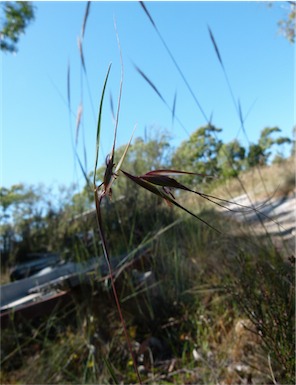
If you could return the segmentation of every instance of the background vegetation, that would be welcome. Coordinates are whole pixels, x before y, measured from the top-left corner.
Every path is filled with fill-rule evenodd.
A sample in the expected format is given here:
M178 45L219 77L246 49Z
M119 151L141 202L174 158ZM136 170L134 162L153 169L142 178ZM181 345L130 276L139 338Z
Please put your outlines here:
M125 268L117 279L116 284L131 339L138 354L138 363L142 379L150 383L243 383L251 380L256 383L294 383L294 258L288 259L293 251L283 241L279 248L265 236L254 235L247 226L223 215L208 202L179 193L178 199L224 234L217 234L210 228L166 205L157 198L134 186L120 175L114 185L113 200L105 204L103 210L104 226L112 255L125 255L140 248L140 262ZM91 287L81 287L74 292L75 305L34 324L16 325L2 333L2 381L6 383L84 383L137 382L111 291L94 277ZM239 194L236 176L240 176L245 186L251 189L257 177L262 186L266 174L267 188L271 195L279 182L283 189L278 194L288 196L294 189L293 159L284 159L277 153L273 158L273 164L268 164L271 147L290 140L276 136L278 129L263 129L259 142L245 149L236 142L225 144L212 138L213 127L202 127L176 149L170 148L168 135L162 133L146 140L136 139L130 148L123 168L137 176L152 168L197 169L200 173L210 169L217 179L183 177L191 187L226 198L226 191ZM87 185L81 192L71 188L61 188L55 199L43 186L19 185L1 189L1 205L2 283L8 275L8 266L24 261L28 252L53 251L61 252L64 259L81 260L101 254L91 191ZM253 156L252 147L260 148L260 156ZM198 147L192 144L202 137L206 139ZM277 167L288 170L279 177ZM220 155L223 147L228 150L227 157ZM117 160L123 151L120 147L116 153ZM104 170L103 166L97 173L102 176ZM142 273L149 277L141 282Z
M126 263L116 277L116 286L143 383L186 384L248 384L295 384L295 260L293 246L282 238L276 243L271 234L260 232L231 215L221 214L221 208L201 198L179 191L173 192L184 205L220 231L218 234L201 222L165 204L158 198L132 184L119 173L113 189L113 200L103 202L103 225L112 255L125 257L137 252L139 257L134 264ZM13 323L1 335L1 382L6 383L34 383L39 384L68 383L136 383L137 379L114 301L108 277L103 280L99 274L92 274L89 285L81 285L72 292L73 304L48 317L31 322ZM229 200L248 191L254 198L287 197L295 193L294 152L295 140L281 136L279 127L263 127L258 141L244 148L237 139L225 144L221 138L222 129L209 124L199 128L185 141L176 148L171 148L169 134L161 131L144 139L136 138L130 147L122 168L134 175L140 175L154 169L176 169L214 176L214 178L185 175L177 179L194 189ZM24 261L29 252L57 251L67 260L79 261L102 256L94 208L93 194L87 182L82 190L74 186L61 187L57 193L43 186L17 185L1 189L1 283L8 283L9 267ZM282 146L292 146L291 157L285 158ZM103 181L105 165L97 171L97 179ZM119 160L124 150L125 146L116 150L115 159ZM8 52L15 48L8 45ZM34 16L30 12L28 21ZM18 40L11 35L14 43Z

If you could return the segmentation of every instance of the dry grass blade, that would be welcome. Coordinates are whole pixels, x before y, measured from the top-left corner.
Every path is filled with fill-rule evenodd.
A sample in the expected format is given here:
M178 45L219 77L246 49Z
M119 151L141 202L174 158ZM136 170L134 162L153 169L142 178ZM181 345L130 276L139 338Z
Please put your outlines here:
M174 95L174 97L172 109L172 125L174 124L175 116L176 104L177 94L177 90Z
M121 75L119 92L117 110L115 121L114 136L112 151L110 155L110 158L114 159L115 143L116 143L117 131L118 126L120 109L121 105L122 91L123 84L124 70L122 55L121 47L115 19L114 20L114 25L117 41L120 58L121 68Z
M175 59L158 29L152 17L143 2L140 2L141 7L142 7L153 26L169 55L179 73L191 95L206 121L210 124L210 122L206 115L197 98L185 76ZM229 81L224 65L222 61L222 58L213 34L209 26L208 28L211 40L214 46L217 57L223 70L226 81L237 113L242 116L241 111L239 114L238 110L230 82ZM255 208L250 198L248 193L245 189L242 182L238 176L237 178L248 198L253 208ZM244 126L243 121L240 116L240 121L242 124L243 130L246 136L246 132ZM265 227L260 216L258 216L260 222L264 229ZM225 154L231 165L232 163L228 154L226 152ZM267 230L265 229L267 234Z
M68 63L67 74L67 95L68 107L70 111L71 109L71 99L70 82L70 63Z
M140 186L154 194L165 200L167 203L172 204L186 212L192 216L196 218L218 233L222 234L221 232L212 226L207 222L192 212L187 209L183 206L179 204L169 192L167 193L165 189L166 188L170 189L174 184L172 181L179 183L168 177L167 176L166 183L164 177L159 177L159 179L156 177L146 180L142 177L137 177L132 175L128 173L123 170L121 170L125 176ZM155 184L163 187L162 191L156 187Z
M109 97L110 103L110 107L113 120L115 123L115 117L114 106L112 94L110 91L110 99Z
M161 34L160 33L155 23L145 5L144 2L140 1L139 3L152 24L155 30L163 44L166 50L174 64L179 73L187 87L191 95L195 101L206 122L210 122L209 121L204 111L195 94L192 89L183 72L179 66L172 53Z
M225 208L229 211L234 211L239 212L239 210L234 210L229 208L212 199L229 203L235 204L235 203L199 192L191 189L184 185L178 182L174 179L169 177L168 175L174 175L187 174L192 175L205 176L206 175L187 172L179 171L171 170L173 171L167 170L154 170L156 171L149 172L144 175L140 176L140 178L149 182L163 187L163 188L170 189L174 188L184 190L196 194L209 201L221 207Z
M84 57L82 43L82 41L80 37L78 37L77 40L78 47L79 49L80 57L83 69L86 74L86 69Z
M91 3L91 1L88 1L87 4L84 17L82 28L81 34L82 40L84 37L84 35L87 21L89 14L90 7Z
M139 2L144 11L148 17L150 21L154 27L156 29L157 29L156 25L153 19L152 18L152 17L148 11L143 1L141 1Z
M243 129L244 131L244 118L243 120L242 110L241 106L240 99L238 99L238 112L241 125L241 126Z
M211 195L199 192L191 189L184 185L169 177L169 175L183 175L181 174L195 175L204 177L215 178L209 175L173 170L155 170L147 173L139 177L141 178L155 184L165 187L181 189L198 195L207 200L217 205L226 209L231 212L246 213L253 211L267 219L273 222L285 230L285 228L276 221L270 217L260 211L259 209L265 206L272 198L276 191L267 199L264 203L257 207L252 207L228 200ZM235 205L242 208L242 210L232 209L227 206L223 205L219 202Z
M75 142L77 147L78 142L79 130L81 122L81 120L83 112L83 107L81 102L78 107L76 119L76 133Z
M119 120L119 116L121 101L122 94L123 78L124 71L123 64L121 48L115 20L114 18L114 24L120 56L121 66L121 76L117 111L115 120L114 135L113 145L110 153L107 159L106 169L105 171L103 184L104 186L104 194L111 196L112 191L111 187L117 175L116 173L118 172L125 157L129 146L131 142L135 128L131 136L129 143L128 143L115 171L113 173L113 169L115 165L114 160L115 147L116 141L118 124Z
M137 71L146 81L153 89L164 103L167 105L167 103L155 85L148 77L139 67L134 64L134 66Z
M205 174L192 172L176 170L166 169L159 169L157 170L153 170L144 174L145 176L150 175L163 175L167 176L172 175L192 175L204 177L209 178L215 178L217 177Z
M248 142L250 143L244 125L244 121L240 102L238 100L238 105L236 102L232 88L225 68L224 64L223 64L220 52L212 31L208 25L208 29L211 40L215 50L215 52L220 64L230 93L236 112L238 115L240 123L241 126L244 134ZM243 184L240 179L238 175L237 178L246 195L247 196L252 207L257 214L258 219L263 227L265 230L267 236L268 232L266 228L258 211L255 207L248 193L244 187ZM266 192L267 194L267 191L264 180L263 180L260 169L259 167L256 167L258 171L263 185ZM229 157L227 153L226 156L229 161ZM232 164L231 160L229 164Z
M89 13L91 2L89 1L88 0L87 4L83 22L81 34L81 37L78 37L77 43L78 41L78 46L80 54L81 61L84 72L86 73L86 69L84 57L83 50L83 44L82 44L85 32L86 25Z
M242 129L245 136L249 144L250 144L250 142L248 138L247 133L245 129L244 123L252 110L254 106L257 101L257 99L254 100L247 111L243 117L241 102L240 103L240 99L238 99L238 113L240 122L240 126L238 131L236 135L236 139L237 138L241 129Z
M89 189L91 189L91 183L89 179L88 175L84 167L83 166L79 156L78 155L77 151L75 151L75 155L76 157L80 168L86 183Z
M185 191L197 193L184 185L178 182L174 179L166 175L154 174L148 173L139 177L140 178L147 181L148 182L157 185L167 188L173 188L185 190ZM184 174L186 174L185 171Z
M238 113L238 108L230 82L225 68L223 63L222 58L212 31L208 25L208 29L211 40L215 50L215 52L222 68L227 84L236 112Z
M172 114L172 117L176 119L180 125L184 130L189 137L189 133L186 129L184 125L180 120L175 114L175 100L174 103L173 108L171 108L160 92L155 85L148 77L143 71L134 64L134 66L137 71L152 88L156 93L169 110Z
M203 174L192 173L188 172L173 170L154 170L138 177L132 175L122 170L123 173L130 179L139 185L169 202L179 207L200 220L216 231L220 232L203 220L177 203L170 189L180 189L198 195L203 198L216 205L226 209L231 212L243 213L245 214L252 211L261 216L275 223L279 226L284 229L284 227L255 207L251 207L224 199L211 195L199 192L191 189L172 178L168 175L180 175L185 174L203 176ZM224 204L231 204L242 208L241 210L237 209L233 209ZM163 187L163 190L160 190L154 185ZM268 199L261 207L267 204Z
M82 68L86 79L87 89L90 103L92 111L94 122L96 121L96 115L92 97L91 96L91 92L89 83L87 75L87 71L85 61L84 53L83 48L83 44L86 27L88 18L89 17L90 9L91 2L89 0L87 3L83 21L81 31L80 37L78 37L78 45L80 56Z
M256 207L253 204L252 207L235 202L220 198L207 194L195 192L195 193L216 204L227 209L229 211L236 212L247 213L252 211L256 213L262 221L261 216L271 221L280 227L284 230L287 231L282 225L272 218L261 211L260 212L259 207L260 209L266 205L272 198L275 195L276 189L275 192L267 199L260 206ZM231 209L216 202L215 200L216 200L227 203L228 204L233 204L239 207L243 207L243 210L237 210Z
M83 166L77 151L77 147L79 131L83 109L82 103L79 104L76 116L76 138L75 143L74 145L74 141L70 122L70 128L71 140L73 151L74 159L77 159L79 166L84 177L86 183L89 188L91 188L91 184L89 178L87 174L86 167L83 167ZM75 113L72 111L71 106L71 97L70 76L70 63L68 63L67 74L67 101L68 102L64 101L66 105L67 103L69 114L69 120L71 116L71 114L75 116ZM85 163L86 165L86 160Z
M208 29L210 36L210 37L214 46L214 48L216 52L216 54L220 63L223 68L224 68L223 62L217 45L215 39L211 30L209 26L208 25Z

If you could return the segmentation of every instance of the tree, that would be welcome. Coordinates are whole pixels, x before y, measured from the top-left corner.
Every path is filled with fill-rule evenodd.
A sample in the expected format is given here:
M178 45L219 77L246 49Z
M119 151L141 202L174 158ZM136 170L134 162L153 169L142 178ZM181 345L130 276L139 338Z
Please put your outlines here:
M246 151L244 147L241 146L238 140L234 140L230 142L222 145L218 153L218 166L221 170L222 175L227 178L228 177L232 177L237 176L242 169Z
M288 1L289 7L290 7L289 12L286 18L279 21L278 25L280 29L280 33L286 37L291 43L294 43L295 41L296 18L296 2L294 1Z
M1 8L2 12L1 19L0 44L0 49L4 52L8 52L12 53L18 51L16 46L19 40L20 35L24 33L26 29L30 22L34 20L34 8L31 2L21 1L15 2L1 2Z
M259 165L263 165L266 163L265 158L264 150L263 149L260 145L256 144L250 144L248 153L247 158L247 164L249 167L253 167Z
M6 258L20 260L25 259L28 253L32 252L53 251L59 251L64 250L65 237L68 237L72 230L71 221L75 214L71 200L72 196L73 186L69 189L60 187L57 196L49 189L41 185L37 186L31 186L22 184L14 185L9 188L0 188L0 195L1 220L0 231L0 244L1 254L4 253Z
M249 167L253 167L256 165L266 165L272 153L271 148L275 145L282 145L286 143L290 144L292 142L290 138L284 137L273 138L270 136L274 133L282 132L278 127L265 127L261 132L258 144L251 144L249 148L247 159L247 163Z
M183 142L176 150L172 158L172 162L173 168L181 170L193 172L210 175L215 175L219 170L217 159L218 152L223 144L221 140L217 139L217 134L223 130L221 129L209 124L196 130L190 137L189 140ZM184 183L194 184L199 182L200 178L190 176L186 176L182 179Z
M0 237L1 251L6 258L7 259L10 252L17 241L24 241L27 248L29 243L30 226L28 220L32 216L34 203L37 198L37 194L31 186L24 186L22 183L17 185L13 185L10 189L4 187L0 189L1 218Z

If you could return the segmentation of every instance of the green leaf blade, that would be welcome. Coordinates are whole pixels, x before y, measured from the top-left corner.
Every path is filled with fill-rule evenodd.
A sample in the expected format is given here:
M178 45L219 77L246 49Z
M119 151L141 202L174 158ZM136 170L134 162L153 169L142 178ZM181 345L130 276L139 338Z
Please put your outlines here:
M94 177L93 182L94 186L96 182L96 173L98 161L99 153L100 134L101 128L101 122L102 114L103 104L105 93L107 83L111 67L111 63L110 63L108 68L104 83L101 97L100 101L98 117L97 129L96 140L96 154L94 172Z

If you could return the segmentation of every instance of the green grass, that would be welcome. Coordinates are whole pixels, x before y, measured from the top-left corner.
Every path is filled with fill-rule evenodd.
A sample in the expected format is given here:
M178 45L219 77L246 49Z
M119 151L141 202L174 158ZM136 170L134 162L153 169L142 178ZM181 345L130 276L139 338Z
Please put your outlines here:
M133 268L127 269L115 281L130 338L136 350L140 347L143 356L139 363L142 381L150 383L226 383L234 384L245 378L251 378L254 384L268 383L273 375L278 383L293 383L294 375L294 264L283 259L276 249L247 234L247 229L239 235L221 236L194 219L181 214L182 220L166 231L150 239L150 248L144 262L136 267L141 271L152 270L153 274L142 286L135 282ZM69 317L58 315L50 320L44 320L40 326L28 325L24 328L20 324L2 334L3 359L9 354L9 358L2 363L1 374L3 383L115 383L137 383L128 348L111 291L98 284L94 284L93 288L76 292L76 306ZM226 234L237 233L230 231L236 224L211 211L203 211L203 217L224 228Z

